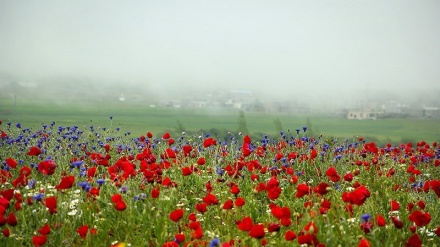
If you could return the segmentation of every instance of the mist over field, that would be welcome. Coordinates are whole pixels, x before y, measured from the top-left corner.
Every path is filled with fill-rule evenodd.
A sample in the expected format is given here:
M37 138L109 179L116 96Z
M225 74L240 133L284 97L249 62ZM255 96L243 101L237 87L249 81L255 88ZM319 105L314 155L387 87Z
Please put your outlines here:
M226 101L231 98L248 97L260 102L291 102L298 106L309 106L316 109L356 108L363 102L396 102L400 104L421 104L428 107L439 107L440 83L440 48L440 3L436 1L364 1L360 2L334 1L328 2L298 1L130 1L122 3L103 1L53 1L35 2L1 1L0 6L0 97L9 98L13 96L50 99L56 101L71 99L92 100L138 101L153 104L179 100L180 104L191 101Z

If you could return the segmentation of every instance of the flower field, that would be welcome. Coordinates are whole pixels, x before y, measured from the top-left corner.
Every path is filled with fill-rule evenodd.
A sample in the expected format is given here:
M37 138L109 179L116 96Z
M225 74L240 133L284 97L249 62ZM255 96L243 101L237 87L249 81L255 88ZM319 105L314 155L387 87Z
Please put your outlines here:
M82 128L75 126L59 126L54 122L30 129L18 123L0 123L0 231L0 246L364 246L440 246L440 148L436 142L397 143L380 146L361 137L350 140L334 140L319 136L308 136L307 126L275 136L262 136L258 141L240 133L231 133L229 139L221 140L206 133L187 135L183 133L151 133L146 130L143 136L135 136L112 127L112 116L108 128L92 126Z

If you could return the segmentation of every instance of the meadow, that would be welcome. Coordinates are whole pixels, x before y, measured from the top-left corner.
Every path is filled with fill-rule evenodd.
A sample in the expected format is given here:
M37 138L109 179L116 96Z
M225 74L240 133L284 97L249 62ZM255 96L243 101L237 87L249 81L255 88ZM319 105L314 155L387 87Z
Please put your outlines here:
M226 137L228 132L240 132L238 123L239 113L237 109L190 109L159 107L151 108L149 104L140 102L133 103L109 101L75 101L67 100L63 103L46 100L20 100L17 105L10 98L1 98L0 103L0 117L5 121L20 122L29 127L35 126L54 121L60 125L76 125L82 127L87 127L91 125L102 127L108 127L108 116L114 116L113 126L132 133L137 136L143 134L146 130L156 133L163 131L174 133L179 133L183 131L200 134L209 133L220 138ZM406 142L414 142L422 140L429 142L437 141L440 136L440 119L402 118L371 120L349 120L343 117L328 114L278 113L245 112L245 118L250 137L258 138L265 134L275 136L281 131L294 132L298 126L308 125L310 134L342 139L352 139L361 136L366 137L380 144Z
M211 112L180 109L153 109L142 105L129 107L119 104L98 104L94 107L80 102L76 104L27 104L0 108L2 112L0 124L0 246L258 246L440 246L440 184L438 134L434 122L418 120L354 121L314 116L269 115L260 113L246 113L245 117L248 129L254 133L250 136L238 130L240 119L237 112ZM226 137L219 138L208 130L226 129ZM395 138L399 141L381 144L375 142L376 138ZM274 122L277 118L290 130L278 131ZM401 138L418 138L413 142L400 142ZM386 130L374 132L379 126ZM374 136L370 138L362 133Z

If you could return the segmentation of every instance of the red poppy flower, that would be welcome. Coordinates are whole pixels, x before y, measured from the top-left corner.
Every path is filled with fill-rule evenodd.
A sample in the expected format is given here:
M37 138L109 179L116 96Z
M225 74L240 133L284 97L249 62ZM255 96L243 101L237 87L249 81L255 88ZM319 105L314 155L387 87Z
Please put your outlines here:
M431 218L430 214L428 212L424 213L423 213L418 210L415 211L409 215L408 219L414 222L417 226L422 227L420 226L425 226L430 223Z
M248 235L251 237L260 239L264 237L265 236L264 225L262 224L256 224L254 225L253 225Z
M14 189L8 189L6 190L2 190L0 194L2 195L0 196L2 196L9 201L13 199L14 195ZM9 205L9 202L3 202L3 204L0 200L0 205L6 206L4 205Z
M192 167L187 167L189 166L181 168L182 174L183 176L187 176L192 174L193 172L191 168Z
M394 216L391 216L391 220L395 227L399 229L401 229L403 226L403 222L398 218Z
M176 153L170 148L168 148L164 151L166 152L164 158L169 158L173 159L176 158Z
M277 187L272 187L274 188L271 188L267 191L268 197L270 200L276 200L278 198L282 191L281 188Z
M20 170L20 175L26 177L30 175L31 173L31 169L27 166L23 166Z
M87 177L91 178L94 177L95 177L97 169L97 167L92 167L88 169L87 172Z
M235 195L239 193L240 191L239 187L235 184L233 184L230 190L231 193Z
M125 201L122 200L116 203L115 204L115 209L118 211L124 211L126 208L127 207Z
M300 234L297 239L298 244L302 245L304 244L311 245L315 246L319 244L319 242L315 235L311 234Z
M160 194L160 190L157 188L153 188L151 192L151 195L153 199L159 198L158 197Z
M68 189L72 187L75 181L75 177L72 175L68 176L63 176L61 179L61 180L60 184L55 186L56 189L59 190Z
M373 223L369 221L365 221L367 222L362 222L360 225L360 229L364 231L366 233L370 233L373 227Z
M422 246L422 242L418 234L415 234L411 236L408 240L405 245L407 247L420 247Z
M297 236L295 232L291 230L287 230L284 237L286 241L291 241L295 239L296 239Z
M174 211L170 213L169 217L172 221L177 222L183 217L184 213L185 212L181 209L178 209L174 210Z
M40 162L38 166L38 171L45 175L52 175L54 173L57 166L53 160L46 160L41 162Z
M175 238L179 243L183 243L185 240L185 235L182 233L177 233L179 234L175 234Z
M320 183L312 190L316 193L320 195L324 195L328 193L331 189L331 187L326 183L322 182Z
M6 132L0 130L0 138L5 139L8 135L7 136Z
M310 222L305 226L304 227L302 231L302 232L310 234L316 235L318 231L318 226L317 228L316 224L312 221Z
M353 179L353 175L349 172L347 172L343 177L344 180L348 182L351 182Z
M122 201L122 195L120 194L116 194L112 196L111 199L114 204L115 204L120 201Z
M87 196L90 197L94 197L92 198L98 197L100 193L100 189L98 188L92 187L88 193Z
M16 168L17 164L18 164L16 160L12 158L6 158L6 159L5 161L8 166L12 168Z
M198 157L197 164L199 165L203 165L207 162L206 161L204 157L200 157L199 159Z
M215 205L219 204L219 203L215 195L211 193L208 193L203 199L203 200L208 206L211 205Z
M50 213L53 214L57 212L57 208L56 210L57 204L57 197L53 196L54 197L49 197L44 200L44 203L47 208L48 208Z
M396 201L392 200L390 203L391 207L390 211L398 211L400 208L400 204Z
M222 209L227 210L229 210L233 208L233 201L230 199L228 200L223 204Z
M17 219L14 213L12 212L10 212L6 219L6 223L11 226L16 226L18 224Z
M2 230L2 232L5 237L9 237L10 235L10 229L8 228L6 228Z
M196 229L191 232L191 237L195 239L201 239L203 236L203 231L201 227L200 227Z
M47 239L46 235L41 235L43 236L33 236L32 239L34 246L38 247L42 246L46 243Z
M369 241L367 239L363 238L362 238L359 243L358 247L370 247L371 245Z
M217 143L217 142L214 138L210 137L205 139L203 144L204 148L207 148L211 146L215 146Z
M45 225L38 230L38 232L42 235L46 235L50 234L51 230L49 225L47 224Z
M27 154L27 155L32 156L39 156L37 155L41 154L41 150L37 147L36 146L32 146Z
M368 189L363 185L361 186L360 186L353 191L349 193L350 192L344 192L342 196L342 200L345 202L347 202L360 206L365 202L368 197L370 197L370 193Z
M244 205L245 204L245 200L241 197L239 197L235 200L234 204L235 206L240 207Z
M332 182L336 182L340 181L340 176L337 172L337 171L335 167L331 167L327 169L326 174Z
M382 227L386 225L386 221L384 217L383 216L379 214L379 215L376 216L376 224L380 227Z
M423 208L424 210L426 205L424 201L420 200L417 202L417 204L419 207L419 208L423 210Z
M312 160L316 158L317 156L317 151L315 149L311 149L310 154L310 159Z
M166 132L162 137L162 139L166 140L170 138L170 133Z
M207 211L207 204L203 203L200 203L196 204L196 210L203 214L204 213Z
M297 187L297 191L295 197L298 198L299 198L307 194L310 194L312 190L312 188L306 184L304 182L303 184L299 184Z
M81 236L81 238L85 239L87 235L89 228L89 226L88 225L84 225L80 227L75 231Z
M250 148L249 147L249 143L244 143L242 147L242 155L245 157L249 156L252 152Z
M279 224L275 223L270 223L268 228L268 232L272 233L273 232L278 232L280 230L281 226Z
M250 217L245 217L241 220L237 221L237 226L240 230L245 231L250 231L252 229L253 223L252 218Z

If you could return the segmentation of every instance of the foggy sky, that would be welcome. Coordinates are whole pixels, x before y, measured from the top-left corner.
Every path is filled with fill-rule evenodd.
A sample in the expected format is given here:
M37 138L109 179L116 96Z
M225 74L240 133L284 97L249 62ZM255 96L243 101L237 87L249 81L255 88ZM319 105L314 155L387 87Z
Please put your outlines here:
M440 2L404 0L392 1L196 1L27 1L7 0L0 2L0 72L19 76L29 79L43 77L84 77L108 83L137 83L150 91L164 92L169 88L175 93L180 90L191 91L198 88L245 89L274 97L293 97L319 99L324 95L328 98L338 99L348 94L355 95L376 90L406 93L416 89L428 90L440 88Z

